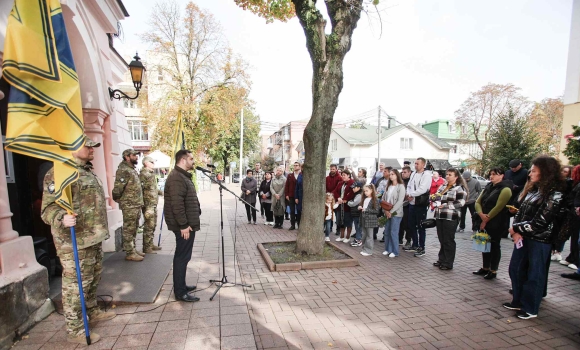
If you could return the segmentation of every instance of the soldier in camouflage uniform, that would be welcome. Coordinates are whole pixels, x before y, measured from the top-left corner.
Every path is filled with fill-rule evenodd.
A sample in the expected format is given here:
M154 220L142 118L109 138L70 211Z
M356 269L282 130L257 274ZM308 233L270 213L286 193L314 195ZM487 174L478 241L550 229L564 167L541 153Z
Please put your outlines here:
M77 240L78 254L87 311L90 323L111 319L116 316L113 311L104 312L97 308L96 291L101 277L103 253L101 242L109 238L109 233L105 195L101 181L92 170L93 148L101 145L87 138L85 146L73 154L78 165L79 179L71 185L73 215L69 215L66 211L55 202L54 168L50 169L44 177L41 216L44 222L50 226L58 256L63 267L62 280L62 302L69 342L85 344L84 327L71 238L70 227L75 225ZM100 339L99 335L91 332L91 340L93 344Z
M158 196L164 193L157 188L157 180L153 170L155 161L151 156L147 156L142 159L143 168L142 168L139 176L143 190L143 198L144 204L142 208L142 212L144 217L143 240L143 253L156 254L156 250L161 250L161 248L154 245L153 239L157 221L157 214Z
M122 154L123 160L117 169L114 187L112 192L113 200L119 203L123 216L123 227L122 231L123 243L123 249L126 254L126 260L133 261L142 261L145 254L136 250L135 245L135 241L141 213L141 209L143 205L143 199L142 188L138 173L135 167L138 161L137 152L132 149L126 149Z

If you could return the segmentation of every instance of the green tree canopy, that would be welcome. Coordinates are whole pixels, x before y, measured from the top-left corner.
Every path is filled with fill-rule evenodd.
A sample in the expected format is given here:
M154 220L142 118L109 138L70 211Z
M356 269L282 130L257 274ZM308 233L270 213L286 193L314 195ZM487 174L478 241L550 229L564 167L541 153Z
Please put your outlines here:
M532 126L527 117L518 115L510 106L507 111L496 116L494 124L489 133L489 145L485 150L482 159L482 170L487 171L489 168L498 166L507 169L509 162L513 159L520 159L525 166L529 166L532 159L541 152L539 141L539 135Z
M562 153L568 158L570 165L580 165L580 127L572 124L573 131L572 138L568 139L568 143L566 147Z

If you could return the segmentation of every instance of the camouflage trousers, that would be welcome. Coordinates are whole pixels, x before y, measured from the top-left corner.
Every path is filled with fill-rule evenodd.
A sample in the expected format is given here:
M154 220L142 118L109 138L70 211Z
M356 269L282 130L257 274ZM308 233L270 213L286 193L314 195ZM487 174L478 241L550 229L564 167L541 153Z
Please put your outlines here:
M157 218L157 206L145 206L141 209L144 217L143 238L143 249L144 251L152 248L154 244L153 240L154 238L154 233L156 228Z
M84 329L78 284L73 252L69 252L65 253L61 251L57 253L63 267L62 280L62 298L63 310L66 322L66 329L69 336L76 336L84 333ZM97 310L97 303L96 294L102 271L102 263L103 257L102 242L87 248L78 250L79 262L87 313L88 318Z
M123 243L123 250L128 254L132 254L135 250L135 242L137 230L141 213L141 208L137 207L137 208L122 208L123 220L123 227L122 231Z

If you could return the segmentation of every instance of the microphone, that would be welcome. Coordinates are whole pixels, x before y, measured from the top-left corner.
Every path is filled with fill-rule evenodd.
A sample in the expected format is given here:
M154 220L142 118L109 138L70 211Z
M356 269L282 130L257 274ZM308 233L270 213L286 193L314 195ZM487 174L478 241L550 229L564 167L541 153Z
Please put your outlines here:
M210 173L213 171L200 167L201 166L196 166L195 169L205 173Z

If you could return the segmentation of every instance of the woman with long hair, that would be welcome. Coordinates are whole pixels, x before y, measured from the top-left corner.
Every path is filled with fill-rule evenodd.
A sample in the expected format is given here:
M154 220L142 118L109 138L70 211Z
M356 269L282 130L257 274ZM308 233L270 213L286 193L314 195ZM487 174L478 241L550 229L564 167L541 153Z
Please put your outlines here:
M568 267L574 270L578 269L579 263L579 245L578 243L580 227L580 217L575 213L574 198L580 194L580 166L575 166L570 173L571 177L566 179L565 206L565 215L564 222L557 232L558 232L558 236L556 242L552 247L555 252L552 256L552 261L559 261L559 263ZM570 254L564 259L562 259L561 254L565 244L565 242L570 238Z
M533 159L528 180L518 199L519 208L509 233L515 243L510 263L509 270L513 293L512 301L502 304L505 308L516 311L516 317L523 319L536 318L543 295L548 272L546 267L550 259L551 245L555 237L552 227L554 219L558 217L563 198L562 189L564 185L559 161L550 156L542 155Z
M383 211L387 219L388 219L385 225L383 236L385 241L385 250L382 255L387 255L391 258L397 257L399 254L399 247L398 243L399 239L399 227L403 217L403 205L405 197L405 186L401 175L397 169L392 169L389 173L389 179L387 183L387 187L381 199L381 200L392 204L392 208L388 211Z
M449 168L446 172L446 177L447 183L440 186L434 195L434 202L437 234L440 244L440 250L438 256L438 261L432 264L442 270L452 270L456 251L455 235L461 213L460 208L464 205L468 196L467 187L463 178L458 170L454 168Z
M499 264L501 257L501 236L508 230L509 224L509 214L506 207L512 195L511 187L513 183L509 180L504 180L504 169L496 167L491 169L489 173L490 182L486 186L476 201L475 206L478 216L474 217L479 224L479 229L484 230L491 236L491 247L490 252L482 253L483 267L476 271L472 274L484 276L487 280L496 278Z

